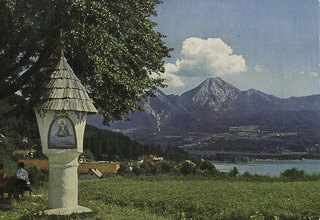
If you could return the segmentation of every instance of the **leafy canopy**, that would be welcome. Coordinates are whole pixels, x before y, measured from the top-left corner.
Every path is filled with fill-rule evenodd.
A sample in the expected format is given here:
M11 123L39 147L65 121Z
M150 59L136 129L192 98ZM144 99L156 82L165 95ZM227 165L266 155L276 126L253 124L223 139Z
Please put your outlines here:
M30 0L1 0L0 8L0 100L6 98L19 91L32 105L40 93L39 88L59 59L61 45L64 50L64 54L70 65L89 93L100 113L104 115L106 123L115 120L128 119L128 114L140 108L138 102L152 95L155 88L165 86L163 80L159 76L164 70L164 63L162 59L169 56L170 50L162 40L165 36L153 29L157 24L149 19L157 15L155 8L162 0L50 0L46 1ZM158 77L151 77L155 72ZM62 37L59 36L62 30Z

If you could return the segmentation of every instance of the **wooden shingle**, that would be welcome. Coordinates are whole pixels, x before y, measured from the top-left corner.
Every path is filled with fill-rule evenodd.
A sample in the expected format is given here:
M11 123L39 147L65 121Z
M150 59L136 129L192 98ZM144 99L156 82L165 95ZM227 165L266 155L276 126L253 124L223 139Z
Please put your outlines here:
M39 102L35 108L36 111L43 110L72 110L77 111L97 113L98 112L94 106L92 101L80 81L76 76L71 68L67 62L66 58L62 56L60 60L54 69L48 80L44 83L43 87L43 91Z

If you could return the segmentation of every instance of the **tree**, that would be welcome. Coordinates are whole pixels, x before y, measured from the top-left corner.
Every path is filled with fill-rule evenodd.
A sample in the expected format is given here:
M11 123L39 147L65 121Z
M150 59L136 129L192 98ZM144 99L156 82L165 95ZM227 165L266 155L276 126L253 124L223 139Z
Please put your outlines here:
M213 172L215 170L215 166L209 161L206 160L202 162L200 166L200 169L206 171Z
M188 159L189 156L187 152L182 148L178 146L174 146L168 145L164 153L164 156L166 160L181 161Z
M129 113L141 108L139 101L153 95L153 90L159 87L164 87L163 79L158 76L164 71L164 63L162 59L169 56L170 48L166 47L161 39L165 36L154 30L156 23L150 20L151 16L156 16L156 7L162 0L110 0L106 1L96 0L69 0L65 1L55 0L48 1L26 0L1 0L0 5L0 73L0 100L9 97L17 92L21 93L24 98L30 102L31 107L37 99L40 86L58 61L60 54L60 46L64 49L65 56L73 70L84 85L99 111L104 117L106 123L116 120L127 120ZM159 75L151 78L152 74Z
M230 170L229 175L231 177L236 177L237 174L239 174L239 171L237 167L234 167L234 168Z
M87 161L91 161L89 162L94 161L95 161L95 158L93 154L90 150L86 149L85 149L82 154L86 160Z
M286 177L294 180L297 179L303 179L305 175L305 170L299 170L295 167L291 169L286 169L285 171L281 172L280 176L282 177Z
M186 163L183 163L181 168L180 169L180 173L184 174L185 176L192 173L193 169L193 165L190 164L190 163L184 162Z

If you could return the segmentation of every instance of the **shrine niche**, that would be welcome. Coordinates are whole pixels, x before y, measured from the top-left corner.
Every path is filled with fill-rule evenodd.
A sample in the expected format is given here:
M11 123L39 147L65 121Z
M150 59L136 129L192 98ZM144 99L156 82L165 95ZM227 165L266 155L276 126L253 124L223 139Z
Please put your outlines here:
M61 116L56 118L52 121L50 128L49 129L48 139L49 138L48 142L49 144L48 148L51 149L75 149L77 148L76 135L74 125L72 121L72 120L65 116Z

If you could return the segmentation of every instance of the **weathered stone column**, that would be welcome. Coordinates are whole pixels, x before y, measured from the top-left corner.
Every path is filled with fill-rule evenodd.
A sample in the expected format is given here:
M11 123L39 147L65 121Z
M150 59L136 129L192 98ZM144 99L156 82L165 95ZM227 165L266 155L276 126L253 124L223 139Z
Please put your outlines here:
M77 174L78 162L78 157L80 153L72 154L74 153L66 153L61 155L55 154L48 155L49 159L49 204L49 209L59 209L64 208L67 213L71 212L75 212L79 210L78 201L78 178ZM62 210L58 211L61 212Z

